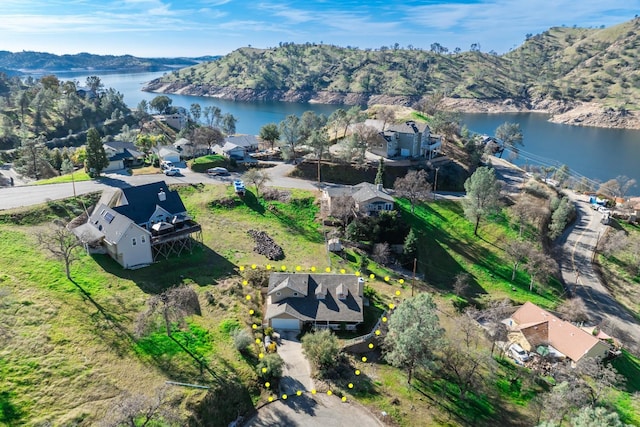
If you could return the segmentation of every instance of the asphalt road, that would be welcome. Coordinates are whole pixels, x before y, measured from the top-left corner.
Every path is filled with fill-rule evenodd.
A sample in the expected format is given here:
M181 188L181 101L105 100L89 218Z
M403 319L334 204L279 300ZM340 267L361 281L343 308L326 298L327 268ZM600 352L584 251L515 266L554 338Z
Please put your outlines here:
M103 190L114 187L119 188L146 184L163 180L169 184L192 183L200 183L224 185L231 185L232 181L239 178L239 174L234 174L224 177L210 177L206 174L193 172L187 168L180 168L182 175L173 177L157 174L131 176L123 174L113 173L107 174L98 181L84 181L75 183L76 194L80 195ZM33 205L66 198L73 196L73 183L64 183L62 184L38 185L23 185L11 187L0 187L0 210ZM267 182L267 186L313 190L317 190L317 184L301 179L290 178L286 176L295 166L288 164L278 164L274 167L266 169L272 179Z
M637 351L640 347L640 326L633 316L626 311L610 294L600 280L593 267L592 260L598 240L603 234L608 226L601 224L603 215L590 207L588 201L572 192L565 192L575 203L578 216L574 224L567 229L559 242L561 246L560 255L557 260L560 265L563 280L572 293L583 300L594 324L602 324L605 332L620 340L624 346Z

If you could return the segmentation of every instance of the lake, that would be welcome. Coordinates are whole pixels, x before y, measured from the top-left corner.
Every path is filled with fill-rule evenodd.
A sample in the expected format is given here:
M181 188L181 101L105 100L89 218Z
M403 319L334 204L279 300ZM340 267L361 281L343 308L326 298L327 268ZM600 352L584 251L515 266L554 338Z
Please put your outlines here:
M547 115L530 113L511 113L509 114L463 114L463 123L474 132L493 135L497 127L506 121L519 123L524 137L524 146L520 150L520 154L513 162L520 165L528 164L557 166L565 164L576 173L602 182L620 175L626 175L640 183L640 131L570 126L547 122ZM193 103L198 103L203 107L210 105L217 106L225 113L232 113L237 119L237 133L257 134L263 125L270 122L278 123L290 114L301 115L304 111L311 110L329 116L340 105L305 104L278 102L239 102L203 97L168 94L175 106L188 108ZM122 93L127 104L134 108L143 99L149 101L159 94L141 92L143 84L162 75L163 71L148 73L112 74L97 73L106 87L111 87ZM68 73L58 75L62 79L76 79L83 83L88 74ZM630 193L640 194L640 187L634 187ZM506 159L510 155L505 153Z

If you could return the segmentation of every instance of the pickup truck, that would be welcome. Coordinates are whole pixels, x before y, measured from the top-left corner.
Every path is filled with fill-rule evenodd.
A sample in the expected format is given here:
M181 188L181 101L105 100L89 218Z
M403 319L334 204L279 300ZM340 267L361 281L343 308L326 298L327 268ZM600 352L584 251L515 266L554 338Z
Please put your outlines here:
M237 195L238 194L240 196L244 196L245 192L245 188L244 184L242 180L234 180L233 183L234 189Z

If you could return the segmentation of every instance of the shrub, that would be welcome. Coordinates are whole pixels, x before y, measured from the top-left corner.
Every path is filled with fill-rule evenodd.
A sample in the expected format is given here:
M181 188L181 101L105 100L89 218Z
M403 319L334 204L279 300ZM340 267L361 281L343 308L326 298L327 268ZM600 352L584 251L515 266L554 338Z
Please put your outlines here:
M329 368L334 365L340 350L338 339L329 329L314 331L303 336L301 341L303 350L306 356L314 367L319 370L321 375Z
M257 367L257 371L259 376L266 379L271 379L278 378L282 377L283 372L284 362L280 355L276 353L271 353L264 356L258 364ZM266 368L266 371L263 371L263 368Z
M240 326L239 322L235 319L226 319L221 322L219 327L220 331L226 334L231 334L231 332L239 328Z
M242 353L246 352L249 346L253 343L253 339L252 335L248 330L244 329L236 329L231 332L231 336L233 337L234 343L235 348Z

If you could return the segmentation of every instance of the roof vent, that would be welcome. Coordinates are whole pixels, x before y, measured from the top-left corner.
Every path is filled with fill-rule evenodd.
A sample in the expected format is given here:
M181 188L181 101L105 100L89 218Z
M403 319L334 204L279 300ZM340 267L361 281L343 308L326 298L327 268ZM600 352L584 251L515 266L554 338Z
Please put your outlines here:
M166 201L166 194L162 188L161 187L159 194L158 192L158 197L160 201Z

